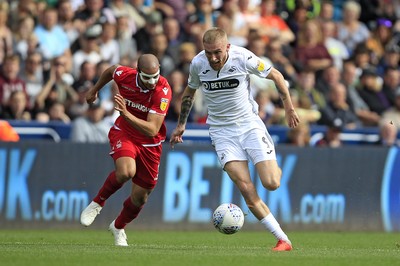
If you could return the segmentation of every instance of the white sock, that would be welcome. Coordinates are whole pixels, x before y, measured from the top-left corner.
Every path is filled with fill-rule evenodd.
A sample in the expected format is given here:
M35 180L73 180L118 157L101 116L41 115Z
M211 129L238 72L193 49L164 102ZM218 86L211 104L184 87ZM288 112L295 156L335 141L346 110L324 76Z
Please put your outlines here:
M277 240L282 240L286 241L290 243L290 240L289 240L287 235L284 233L279 224L275 218L272 213L270 213L260 221L265 227L268 230L274 235Z

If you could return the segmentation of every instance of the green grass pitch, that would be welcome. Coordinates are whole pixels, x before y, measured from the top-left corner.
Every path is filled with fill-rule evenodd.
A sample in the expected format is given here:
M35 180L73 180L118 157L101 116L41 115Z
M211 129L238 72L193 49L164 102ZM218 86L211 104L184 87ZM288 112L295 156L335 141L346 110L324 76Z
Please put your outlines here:
M47 266L76 265L144 265L148 266L155 265L187 266L204 265L254 266L261 265L293 265L297 266L330 265L400 265L400 233L385 233L339 232L335 233L325 232L288 232L294 246L293 251L277 253L270 250L276 242L272 235L264 231L247 231L243 230L234 235L224 235L216 231L140 231L130 227L126 230L130 247L114 247L112 234L106 230L95 230L85 228L70 230L58 230L54 229L44 230L0 230L0 265L43 265Z

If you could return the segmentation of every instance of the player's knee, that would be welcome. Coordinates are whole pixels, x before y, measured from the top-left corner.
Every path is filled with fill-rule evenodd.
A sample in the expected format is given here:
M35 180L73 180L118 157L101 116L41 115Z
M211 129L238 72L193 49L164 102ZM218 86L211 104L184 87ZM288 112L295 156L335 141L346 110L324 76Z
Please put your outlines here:
M265 179L264 179L262 183L265 188L271 191L273 191L279 188L280 184L280 175L275 175Z
M121 170L120 171L116 171L116 178L120 183L124 183L129 180L134 176L130 174L129 171Z
M280 182L276 180L272 180L274 181L271 181L265 184L263 184L265 188L271 191L273 191L279 188L280 184Z

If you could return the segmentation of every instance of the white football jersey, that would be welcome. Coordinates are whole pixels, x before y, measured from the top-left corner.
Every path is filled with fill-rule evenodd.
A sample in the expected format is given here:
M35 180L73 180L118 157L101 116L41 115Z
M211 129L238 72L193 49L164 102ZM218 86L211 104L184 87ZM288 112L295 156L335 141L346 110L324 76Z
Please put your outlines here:
M268 65L253 53L246 49L235 45L231 45L229 51L229 56L227 61L219 72L212 69L203 51L194 57L191 63L188 81L188 86L192 89L196 89L201 88L204 94L208 110L207 124L212 125L226 125L248 120L258 113L258 106L250 92L250 74L254 74L264 79L270 73L272 66Z

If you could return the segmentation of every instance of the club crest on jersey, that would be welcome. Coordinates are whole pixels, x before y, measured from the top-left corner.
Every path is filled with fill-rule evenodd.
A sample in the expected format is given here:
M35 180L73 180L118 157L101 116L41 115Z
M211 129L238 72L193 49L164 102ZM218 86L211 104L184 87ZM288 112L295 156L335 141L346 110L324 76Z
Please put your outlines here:
M121 70L119 71L118 72L117 70L116 75L119 76L124 72Z
M167 107L169 100L165 98L161 98L160 109L163 111L165 111Z
M265 67L264 63L263 62L259 60L257 66L257 70L261 72L264 71Z

